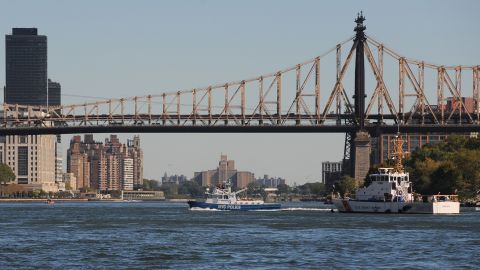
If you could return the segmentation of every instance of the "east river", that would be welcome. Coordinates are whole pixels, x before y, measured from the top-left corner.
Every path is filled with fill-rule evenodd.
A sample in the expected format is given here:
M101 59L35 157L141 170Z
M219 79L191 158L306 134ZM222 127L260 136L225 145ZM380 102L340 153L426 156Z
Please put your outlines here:
M344 269L373 268L396 269L472 269L480 267L480 210L462 208L461 214L440 216L436 215L354 214L330 213L330 206L319 203L286 203L281 211L234 212L220 211L189 211L187 205L179 203L88 202L84 203L58 203L54 205L35 203L0 203L0 269L325 269L340 268Z

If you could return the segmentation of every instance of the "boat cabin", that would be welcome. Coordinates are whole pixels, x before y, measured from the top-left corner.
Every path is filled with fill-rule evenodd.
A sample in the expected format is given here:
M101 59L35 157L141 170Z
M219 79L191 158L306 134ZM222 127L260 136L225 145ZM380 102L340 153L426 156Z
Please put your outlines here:
M370 185L360 188L356 192L356 199L359 200L369 201L402 202L413 201L412 190L412 186L409 180L409 174L402 172L395 172L393 168L380 168L378 173L369 175Z

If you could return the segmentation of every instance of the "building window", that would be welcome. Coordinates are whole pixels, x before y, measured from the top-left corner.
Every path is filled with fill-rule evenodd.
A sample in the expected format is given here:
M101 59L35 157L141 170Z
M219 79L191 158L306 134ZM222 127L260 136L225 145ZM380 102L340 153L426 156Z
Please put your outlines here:
M22 146L24 147L18 147L17 152L18 150L18 174L21 175L28 175L28 147Z
M22 144L26 144L27 142L27 136L19 136L19 143Z

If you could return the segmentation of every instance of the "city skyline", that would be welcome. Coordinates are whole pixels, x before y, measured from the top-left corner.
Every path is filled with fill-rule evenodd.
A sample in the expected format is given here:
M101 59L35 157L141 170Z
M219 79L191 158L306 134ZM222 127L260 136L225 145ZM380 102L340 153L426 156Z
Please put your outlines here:
M39 33L49 37L49 76L62 84L63 102L68 104L96 98L140 95L193 87L242 78L285 66L311 57L330 48L336 42L352 35L354 14L363 8L367 19L367 33L395 46L402 53L434 62L450 64L476 64L479 52L475 48L479 38L473 35L479 20L474 11L480 6L477 2L467 1L460 7L452 6L443 1L400 3L395 12L381 12L377 6L380 2L357 3L353 2L331 3L327 4L308 1L293 3L267 1L224 4L218 1L161 4L152 2L149 9L131 4L113 2L113 7L106 2L99 3L96 11L88 10L88 4L76 3L72 6L56 1L55 9L61 17L66 17L64 25L59 25L49 16L41 17L43 6L32 1L32 5L39 5L35 13L16 13L18 3L6 2L0 20L4 34L9 34L12 27L32 26L39 28ZM159 179L163 173L188 173L210 167L223 151L243 166L239 169L248 169L259 175L267 174L285 177L289 184L321 180L321 161L337 161L341 159L344 134L141 134L145 146L145 177ZM87 20L72 15L86 10ZM456 32L455 40L448 39L448 32ZM71 136L63 135L64 149ZM104 19L101 12L110 12L109 21ZM420 11L427 8L437 11L424 14ZM441 14L452 14L452 21ZM414 3L419 11L409 8ZM123 16L136 20L122 20ZM122 139L130 134L121 134Z

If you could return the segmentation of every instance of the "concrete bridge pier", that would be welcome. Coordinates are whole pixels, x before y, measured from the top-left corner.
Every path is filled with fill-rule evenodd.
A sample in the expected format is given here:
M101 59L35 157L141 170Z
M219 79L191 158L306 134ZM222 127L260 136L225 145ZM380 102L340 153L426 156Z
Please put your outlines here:
M353 168L353 177L355 178L357 186L362 186L370 168L370 162L371 144L370 137L368 132L362 131L358 131L355 135L353 142L354 161Z

